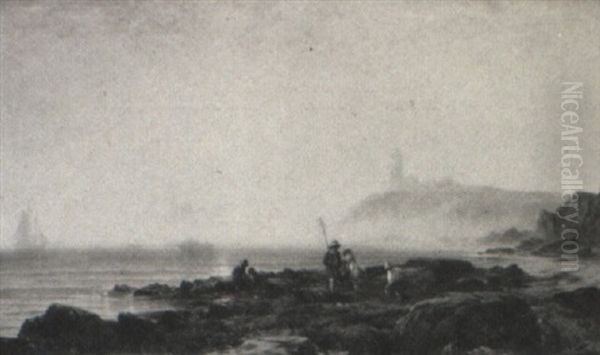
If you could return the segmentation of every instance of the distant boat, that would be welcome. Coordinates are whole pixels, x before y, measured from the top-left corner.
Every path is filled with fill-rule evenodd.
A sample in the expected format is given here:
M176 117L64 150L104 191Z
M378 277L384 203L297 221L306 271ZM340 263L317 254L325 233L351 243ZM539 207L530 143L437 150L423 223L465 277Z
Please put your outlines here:
M189 239L177 245L177 247L183 257L187 260L192 260L201 261L205 260L209 261L215 258L215 249L213 245L209 243L198 242L197 240Z
M15 243L15 249L25 251L27 250L36 251L44 250L47 245L47 238L41 231L36 216L33 216L32 212L28 209L21 212L20 220L14 235Z

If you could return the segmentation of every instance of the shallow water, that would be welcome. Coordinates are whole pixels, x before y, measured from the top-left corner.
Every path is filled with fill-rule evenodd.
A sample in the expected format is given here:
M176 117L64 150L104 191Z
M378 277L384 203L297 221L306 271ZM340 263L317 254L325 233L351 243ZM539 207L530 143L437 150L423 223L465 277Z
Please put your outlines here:
M321 251L261 250L221 251L213 258L202 260L184 257L176 250L111 250L91 251L57 250L36 254L27 254L11 252L0 252L0 336L16 336L23 320L42 314L51 303L60 303L76 306L98 314L104 318L113 319L121 312L136 312L166 309L172 306L160 301L134 299L131 295L124 297L110 297L108 293L116 283L138 287L157 282L176 286L183 280L190 280L212 276L227 276L234 265L242 258L248 258L253 266L259 270L270 271L286 268L321 268ZM505 266L516 262L526 271L535 275L551 275L560 271L559 261L552 259L512 256L506 257L486 257L475 253L453 252L427 252L357 251L357 255L363 266L381 265L384 260L401 263L412 257L422 256L437 257L453 257L467 259L479 266L490 267L496 265ZM587 284L600 285L599 262L584 262L580 271L576 273Z

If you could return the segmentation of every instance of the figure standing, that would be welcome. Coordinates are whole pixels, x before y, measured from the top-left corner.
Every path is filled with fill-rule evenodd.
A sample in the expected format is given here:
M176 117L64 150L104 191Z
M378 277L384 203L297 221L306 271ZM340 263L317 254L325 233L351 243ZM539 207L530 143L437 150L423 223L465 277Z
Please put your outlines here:
M247 274L247 270L249 263L247 259L243 259L241 263L234 268L232 274L232 279L235 289L238 290L244 289L249 283L249 279Z
M340 281L341 277L342 262L341 257L339 251L340 246L339 241L335 240L329 244L328 249L323 259L323 263L327 270L329 277L329 281L328 286L330 292L334 292L336 284Z

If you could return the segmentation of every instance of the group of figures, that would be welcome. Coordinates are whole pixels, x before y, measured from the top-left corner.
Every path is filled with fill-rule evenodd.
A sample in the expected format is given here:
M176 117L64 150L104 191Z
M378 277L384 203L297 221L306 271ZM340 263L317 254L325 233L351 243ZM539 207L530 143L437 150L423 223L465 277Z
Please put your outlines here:
M323 263L325 266L329 277L328 282L328 287L330 292L334 292L339 287L346 284L351 284L355 291L359 289L362 270L359 265L353 252L351 249L345 249L340 253L341 244L337 240L333 240L328 246L328 249L323 259Z
M323 259L323 264L325 265L328 275L328 288L330 292L334 292L340 287L346 285L350 285L355 291L359 289L362 270L358 263L352 249L345 249L340 253L341 244L335 239L328 245L328 249ZM250 288L259 281L259 276L257 272L253 267L249 267L249 263L247 259L243 259L232 271L232 280L236 289L239 290Z
M234 268L232 274L232 280L236 290L240 290L248 288L252 286L257 283L258 279L258 274L255 268L249 267L249 263L247 259L243 259L241 263Z

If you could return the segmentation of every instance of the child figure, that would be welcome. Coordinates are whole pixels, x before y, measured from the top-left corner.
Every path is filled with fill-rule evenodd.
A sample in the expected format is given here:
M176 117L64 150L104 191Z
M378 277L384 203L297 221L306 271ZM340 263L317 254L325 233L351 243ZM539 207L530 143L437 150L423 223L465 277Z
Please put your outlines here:
M342 254L346 274L351 282L354 290L357 291L359 287L360 278L362 273L362 270L356 260L356 257L351 249L345 249Z

